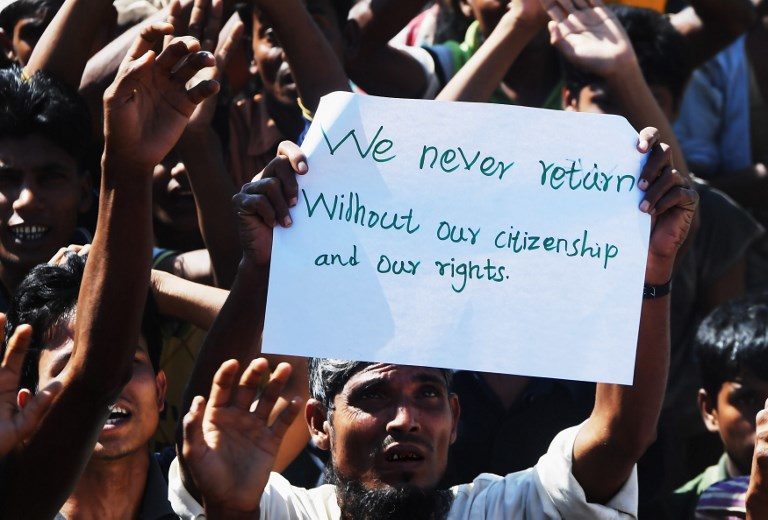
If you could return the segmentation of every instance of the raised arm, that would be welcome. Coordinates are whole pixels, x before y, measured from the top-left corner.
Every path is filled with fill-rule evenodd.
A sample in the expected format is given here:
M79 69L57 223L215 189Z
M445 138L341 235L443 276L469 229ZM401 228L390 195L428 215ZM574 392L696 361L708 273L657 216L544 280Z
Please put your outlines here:
M598 384L593 412L577 436L573 454L573 473L591 502L605 502L615 495L628 479L636 462L655 439L657 424L665 392L669 363L670 341L669 323L670 299L669 295L651 299L643 299L633 386ZM665 285L671 278L675 258L690 229L697 206L698 196L690 186L687 177L672 168L671 155L668 145L658 144L659 134L654 128L641 131L638 150L644 152L651 150L638 185L647 193L639 208L652 215L651 234L645 276L645 285Z
M351 28L347 33L353 39L348 47L345 65L352 80L370 94L385 96L409 98L422 98L428 86L428 79L421 64L407 52L390 45L390 40L416 16L428 1L425 0L364 0L353 8L349 23Z
M626 32L614 14L604 6L600 0L593 0L592 5L579 8L568 2L568 9L554 0L541 0L551 19L549 26L552 42L565 58L583 72L592 74L604 80L609 94L617 106L619 115L624 115L636 130L651 127L657 128L663 141L671 146L675 166L684 173L690 172L669 120L660 107L645 80L632 45Z
M202 237L209 254L215 286L229 289L232 285L242 253L238 238L235 216L230 202L236 191L235 187L225 165L222 145L219 136L212 127L218 96L212 96L197 107L177 146L178 150L187 170L197 209L198 222ZM197 79L219 79L227 65L231 52L243 33L243 24L236 18L222 30L223 0L196 0L189 26L189 34L202 42L203 49L215 54L216 66L199 72Z
M747 520L760 520L768 518L768 400L763 409L757 414L755 422L756 426L754 451L749 486L746 498Z
M677 13L670 15L670 21L686 40L690 51L691 63L693 67L698 67L713 57L747 31L756 22L756 13L751 0L689 0L689 6Z
M520 53L531 40L545 25L548 19L541 6L539 0L518 0L510 4L510 8L488 38L471 58L456 74L437 96L437 100L486 102L489 100Z
M35 47L25 68L25 72L30 76L38 71L42 70L75 89L79 87L86 64L92 53L98 35L112 9L112 4L107 0L66 0L46 29Z
M195 396L207 395L219 367L227 360L236 359L243 368L260 354L266 302L273 229L276 225L291 226L289 207L295 205L298 199L297 173L307 173L306 158L295 144L285 142L278 147L278 156L264 170L254 182L247 184L233 200L238 216L238 223L243 255L236 278L226 302L209 332L201 349L189 383L184 393L183 410L189 410ZM289 399L295 395L308 396L306 359L280 356L269 356L270 365L276 366L282 361L290 361L296 372L283 394ZM278 463L283 467L303 448L309 438L306 426L300 425L291 428L303 427L303 435L291 435L293 442L282 445ZM197 494L186 463L182 460L182 475L189 491ZM177 435L177 451L183 454L183 437L180 429Z
M63 504L90 457L110 409L130 377L141 326L141 319L149 285L152 240L151 193L152 169L173 146L198 102L218 90L215 82L202 83L188 90L184 85L201 67L213 65L213 56L197 52L199 44L191 39L170 44L158 57L150 50L156 41L173 28L167 24L158 24L142 32L122 64L116 80L105 95L105 149L103 157L99 220L79 293L73 352L60 377L63 388L36 432L20 454L12 469L13 479L6 484L5 512L12 518L53 518L59 510L50 503ZM40 496L50 497L51 501L39 501Z
M255 7L263 12L271 22L284 51L304 106L314 113L322 96L335 91L350 91L349 81L338 56L329 42L315 23L301 0L254 0Z

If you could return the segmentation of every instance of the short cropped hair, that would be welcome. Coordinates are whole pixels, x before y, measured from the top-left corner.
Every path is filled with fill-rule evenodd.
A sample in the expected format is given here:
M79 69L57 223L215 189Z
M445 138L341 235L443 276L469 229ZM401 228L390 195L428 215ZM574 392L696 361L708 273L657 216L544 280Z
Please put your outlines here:
M19 325L28 323L33 329L30 350L25 361L22 373L21 388L36 389L38 381L39 351L49 348L49 344L57 328L75 318L78 297L86 263L85 257L74 254L67 254L65 261L60 265L41 264L34 268L23 280L14 294L7 317L5 350L8 340ZM162 336L155 304L150 292L142 320L142 334L147 342L149 358L156 373L159 369L160 356L162 347Z
M14 66L8 69L0 70L0 139L19 139L38 134L62 149L78 163L81 173L85 173L85 165L88 158L91 144L91 122L86 104L78 94L68 87L42 72L38 72L30 78L25 78L20 68Z
M672 94L675 108L679 106L687 83L692 72L687 43L683 36L676 30L667 17L653 10L623 5L611 5L610 8L623 26L633 46L639 65L647 84L654 86L662 86L668 88ZM565 84L574 97L586 86L600 81L597 77L582 71L567 61L564 65Z
M335 396L341 391L353 375L373 363L367 362L322 358L311 358L308 364L310 393L311 397L321 402L327 410L332 410ZM446 369L439 369L444 375L446 382L446 386L450 389L453 379L453 371Z
M755 295L729 302L715 309L699 326L695 341L695 348L701 372L703 387L711 397L716 397L723 383L735 380L744 368L748 369L761 379L768 380L768 292L760 295Z

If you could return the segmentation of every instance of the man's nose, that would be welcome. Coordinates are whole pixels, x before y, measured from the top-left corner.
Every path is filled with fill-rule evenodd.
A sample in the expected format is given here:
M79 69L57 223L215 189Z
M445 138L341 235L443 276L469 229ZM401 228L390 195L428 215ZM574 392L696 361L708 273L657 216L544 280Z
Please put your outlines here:
M31 185L25 184L21 188L17 196L12 205L13 209L17 211L25 209L29 209L34 207L42 201Z
M409 403L401 403L396 409L392 418L387 426L387 431L412 432L417 432L421 430L418 411Z

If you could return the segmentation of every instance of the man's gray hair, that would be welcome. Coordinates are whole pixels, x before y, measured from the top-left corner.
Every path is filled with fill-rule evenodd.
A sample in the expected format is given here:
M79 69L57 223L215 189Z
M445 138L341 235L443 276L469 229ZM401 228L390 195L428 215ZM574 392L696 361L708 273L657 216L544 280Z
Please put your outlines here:
M310 358L308 365L309 375L309 388L311 397L321 402L327 410L331 410L335 396L342 390L344 386L354 374L372 363L368 362L323 358ZM440 369L446 380L446 384L450 389L453 374L451 370Z

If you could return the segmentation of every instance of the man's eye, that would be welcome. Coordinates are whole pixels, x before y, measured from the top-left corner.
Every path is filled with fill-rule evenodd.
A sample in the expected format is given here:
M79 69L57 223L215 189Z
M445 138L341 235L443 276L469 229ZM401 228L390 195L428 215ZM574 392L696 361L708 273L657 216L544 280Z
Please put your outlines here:
M424 387L422 390L422 395L425 397L438 397L442 396L440 390L435 387L430 386L428 387Z
M277 37L277 35L273 28L267 28L264 33L264 35L265 39L275 46L279 46L279 41Z
M379 399L383 398L383 394L382 393L378 391L370 390L371 391L366 391L360 394L360 399L366 400Z

